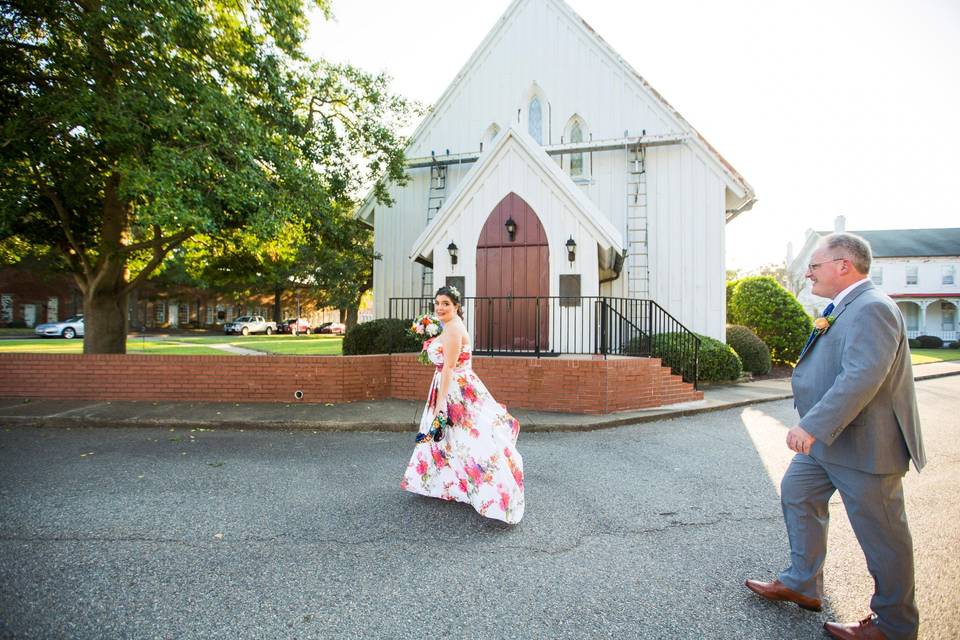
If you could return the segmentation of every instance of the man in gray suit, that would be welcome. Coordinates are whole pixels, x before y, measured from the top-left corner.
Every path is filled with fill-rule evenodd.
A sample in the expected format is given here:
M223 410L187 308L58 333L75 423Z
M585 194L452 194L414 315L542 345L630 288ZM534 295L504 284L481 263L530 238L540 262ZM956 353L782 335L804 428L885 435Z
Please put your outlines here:
M926 462L920 431L910 355L902 316L894 302L872 284L868 277L872 256L868 241L854 234L836 233L823 238L813 255L806 275L813 283L813 294L832 299L801 354L791 379L796 404L801 420L787 432L787 446L796 453L781 483L781 501L791 549L791 563L774 582L746 581L746 586L767 599L793 602L806 609L820 611L829 516L828 501L838 490L876 586L870 606L874 614L855 624L825 623L824 628L831 637L843 639L916 639L920 617L915 603L913 549L904 507L902 480L911 459L919 472Z

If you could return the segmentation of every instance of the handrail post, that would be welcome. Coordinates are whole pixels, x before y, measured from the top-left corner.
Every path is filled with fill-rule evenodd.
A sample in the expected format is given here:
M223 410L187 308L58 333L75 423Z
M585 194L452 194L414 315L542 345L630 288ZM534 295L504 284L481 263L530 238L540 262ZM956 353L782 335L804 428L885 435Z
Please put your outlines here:
M647 354L649 357L653 357L653 338L653 310L654 312L652 301L647 300L645 305L647 309L648 330L647 333Z
M493 349L493 300L491 297L488 301L488 332L487 336L489 355L494 356Z
M536 325L535 330L535 353L537 358L540 359L540 316L541 312L540 303L540 297L538 296L535 303L535 321Z
M608 338L609 340L607 329L607 305L606 298L601 298L601 329L600 333L601 347L601 354L606 358L608 351Z
M694 369L693 384L695 390L698 389L699 369L699 352L700 342L698 338L695 342Z

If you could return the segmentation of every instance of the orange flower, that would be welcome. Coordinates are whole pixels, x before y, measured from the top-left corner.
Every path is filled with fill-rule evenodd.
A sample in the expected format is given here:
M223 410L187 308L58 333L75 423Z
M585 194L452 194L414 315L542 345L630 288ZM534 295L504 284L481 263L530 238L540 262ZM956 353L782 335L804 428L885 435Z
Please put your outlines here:
M829 322L826 317L819 317L814 321L814 326L818 331L822 332L826 330L829 326Z

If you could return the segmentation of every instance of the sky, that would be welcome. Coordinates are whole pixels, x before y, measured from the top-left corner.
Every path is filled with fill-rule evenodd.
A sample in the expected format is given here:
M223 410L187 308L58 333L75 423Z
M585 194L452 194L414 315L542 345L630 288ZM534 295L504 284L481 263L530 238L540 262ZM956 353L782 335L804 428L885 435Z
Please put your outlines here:
M727 225L727 267L745 272L783 261L790 241L799 250L807 229L832 229L836 215L846 216L847 230L958 227L960 219L960 0L676 0L653 2L646 0L568 0L568 4L691 123L753 186L759 199L754 207ZM394 91L425 105L434 104L508 6L510 0L333 0L333 21L314 14L306 50L312 56L390 74Z

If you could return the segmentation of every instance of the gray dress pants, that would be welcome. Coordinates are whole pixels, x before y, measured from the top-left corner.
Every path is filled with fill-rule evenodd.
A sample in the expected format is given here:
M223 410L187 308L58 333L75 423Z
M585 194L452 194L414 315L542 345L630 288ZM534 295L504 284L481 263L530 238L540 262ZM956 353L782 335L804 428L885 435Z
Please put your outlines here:
M917 637L919 618L915 597L913 546L905 512L901 474L877 475L830 463L818 461L806 455L796 454L781 482L781 502L791 549L791 565L780 574L779 579L786 587L810 597L823 598L823 568L826 552L829 517L828 503L835 491L839 491L851 524L876 585L870 608L877 616L877 626L891 640L913 640Z

